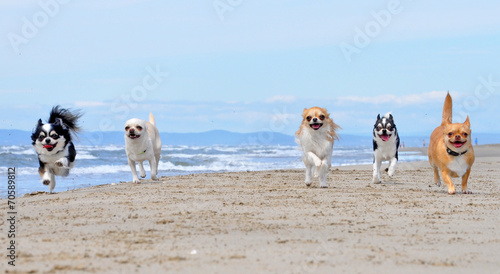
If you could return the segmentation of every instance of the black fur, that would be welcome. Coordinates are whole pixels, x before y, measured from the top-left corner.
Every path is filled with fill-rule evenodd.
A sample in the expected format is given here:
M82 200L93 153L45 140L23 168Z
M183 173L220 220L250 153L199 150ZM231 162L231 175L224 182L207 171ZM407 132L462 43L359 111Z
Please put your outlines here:
M59 118L60 119L61 119L64 125L74 133L78 133L80 131L80 127L78 126L77 121L83 115L78 111L72 111L69 109L61 108L61 107L57 105L57 106L53 107L49 118L48 123L57 123Z
M82 114L80 111L72 111L69 109L62 108L57 105L52 108L49 119L48 118L48 123L52 124L53 128L59 136L63 135L66 140L65 146L72 141L72 133L76 135L80 131L80 127L77 123L78 119L81 118ZM43 124L42 119L39 119L36 127L33 132L31 137L32 141L32 145L34 145L42 129Z
M396 136L396 143L398 149L400 145L400 140L396 124L394 123L394 119L392 115L393 114L389 114L389 118L386 118L387 122L391 124ZM382 123L382 119L385 117L380 117L380 114L378 114L377 119L374 125L374 128L376 128L379 123ZM377 150L378 149L378 145L376 141L374 139L373 142L373 151ZM398 151L396 151L396 155L395 156L397 160L398 158ZM376 137L376 134L374 130L373 133L373 137Z
M72 140L72 135L76 135L80 130L78 123L78 119L82 116L81 112L63 108L59 106L54 106L51 110L47 125L43 123L42 119L39 119L36 127L31 134L32 144L37 152L39 163L39 173L42 178L43 184L48 185L51 192L55 185L54 175L67 176L76 158L77 153ZM67 162L60 160L66 158Z

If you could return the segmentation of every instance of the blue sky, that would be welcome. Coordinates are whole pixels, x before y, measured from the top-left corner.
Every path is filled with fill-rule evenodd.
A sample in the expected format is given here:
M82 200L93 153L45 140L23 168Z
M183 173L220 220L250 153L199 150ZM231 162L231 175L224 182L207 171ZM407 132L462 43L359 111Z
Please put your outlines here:
M474 132L500 132L497 108L500 102L500 1L348 1L290 1L200 0L196 1L98 0L75 1L59 0L5 0L0 3L0 103L4 113L0 121L0 128L32 130L39 118L47 118L50 108L55 104L84 110L83 126L86 131L121 130L125 121L132 117L145 118L152 110L161 132L200 132L216 129L244 132L269 130L292 135L300 125L302 109L314 106L326 107L346 134L370 134L377 114L392 111L401 134L429 134L440 122L441 108L447 90L454 96L456 121L470 115Z

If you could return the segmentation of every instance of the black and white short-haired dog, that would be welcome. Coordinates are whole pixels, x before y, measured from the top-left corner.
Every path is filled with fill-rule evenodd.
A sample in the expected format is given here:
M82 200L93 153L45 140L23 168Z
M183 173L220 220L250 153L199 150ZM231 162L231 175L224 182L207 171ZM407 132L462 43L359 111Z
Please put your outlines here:
M38 123L32 134L32 144L38 156L39 162L39 173L42 179L43 185L48 185L51 194L55 186L55 175L62 176L68 176L70 169L74 166L74 162L77 154L74 146L72 142L72 134L76 134L80 129L77 123L82 114L77 111L72 112L68 109L61 108L60 106L54 106L51 111L48 123L44 124L40 118Z
M373 176L373 183L381 183L381 172L380 170L382 161L389 161L388 176L393 177L398 159L398 150L400 143L400 141L396 126L394 122L394 119L391 113L386 113L383 117L377 116L377 120L374 126L373 133L373 149L374 153Z

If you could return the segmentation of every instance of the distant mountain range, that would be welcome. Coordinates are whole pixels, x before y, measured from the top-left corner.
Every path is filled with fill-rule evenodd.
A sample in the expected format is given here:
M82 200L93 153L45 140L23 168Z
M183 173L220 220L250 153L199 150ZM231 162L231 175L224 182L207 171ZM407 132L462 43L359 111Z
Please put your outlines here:
M163 145L209 146L210 145L225 145L229 146L250 145L275 145L292 146L296 145L294 136L273 132L238 133L221 130L215 130L211 131L198 133L160 133ZM110 132L86 132L79 135L78 139L74 140L76 145L124 145L124 141L123 132L119 131ZM29 131L0 129L1 136L0 145L31 145L31 132ZM337 146L349 147L356 146L361 146L372 147L372 138L370 134L364 135L360 135L340 134L340 141L336 142ZM422 147L424 139L428 143L429 136L400 136L401 140L408 147ZM500 134L484 134L478 133L473 135L473 138L478 138L479 144L493 144L500 143Z

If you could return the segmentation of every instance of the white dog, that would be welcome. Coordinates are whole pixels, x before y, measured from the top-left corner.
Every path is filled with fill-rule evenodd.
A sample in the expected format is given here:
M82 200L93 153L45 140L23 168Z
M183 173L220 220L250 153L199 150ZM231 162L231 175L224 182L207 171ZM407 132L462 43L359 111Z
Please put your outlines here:
M298 144L303 152L303 161L306 167L306 175L305 182L306 186L310 186L312 177L319 177L320 187L324 189L328 187L326 180L331 164L331 160L334 140L339 140L336 131L341 128L330 118L326 109L317 107L314 107L309 109L304 109L303 114L303 120L301 125L295 136L297 144Z
M151 168L151 180L158 180L157 173L158 175L158 167L161 151L161 142L158 130L155 125L155 119L152 113L149 114L149 122L143 120L134 118L127 121L125 125L125 134L126 152L133 177L133 183L139 183L140 181L137 175L136 162L139 163L141 179L146 177L146 173L143 166L143 161L148 160Z

